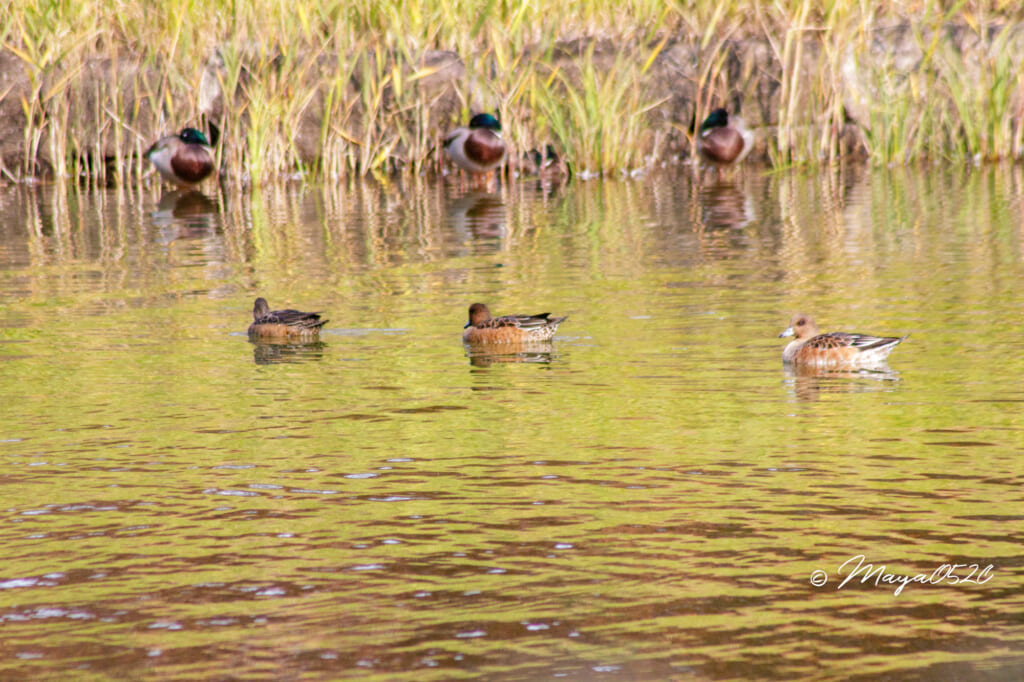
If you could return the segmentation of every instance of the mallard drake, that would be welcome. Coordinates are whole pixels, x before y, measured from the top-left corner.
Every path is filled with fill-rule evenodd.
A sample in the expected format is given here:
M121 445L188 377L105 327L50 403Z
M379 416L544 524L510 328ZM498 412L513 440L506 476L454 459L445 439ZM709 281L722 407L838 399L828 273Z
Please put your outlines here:
M495 117L487 112L472 116L468 127L460 127L448 134L444 139L443 146L450 158L461 168L473 174L485 174L500 167L505 161L507 153L506 146L501 136L501 125Z
M192 188L196 186L209 176L214 169L214 161L210 149L210 143L202 132L194 128L185 127L180 134L161 137L144 153L165 180L181 187Z
M737 115L729 115L725 108L717 108L711 112L701 125L697 138L697 152L703 160L717 167L733 166L740 163L749 153L753 145L754 139L753 133L746 127L742 118Z

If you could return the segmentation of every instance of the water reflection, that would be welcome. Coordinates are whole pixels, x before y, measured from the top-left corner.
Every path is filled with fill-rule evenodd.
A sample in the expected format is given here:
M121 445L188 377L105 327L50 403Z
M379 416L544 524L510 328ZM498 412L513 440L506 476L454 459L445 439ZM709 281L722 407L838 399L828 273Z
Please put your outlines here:
M900 373L889 368L887 364L879 364L871 367L853 370L842 370L818 368L813 366L797 365L784 365L785 384L796 398L801 401L813 401L818 399L824 394L853 393L862 393L876 391L893 391L900 380Z
M529 342L486 345L465 345L466 353L472 367L485 367L501 363L523 363L550 364L557 356L553 343L549 341L535 341Z
M218 225L218 209L215 202L198 190L181 190L163 193L152 216L154 225L160 230L161 242L167 243L176 239L185 239L206 237L215 231Z
M326 343L320 340L305 342L269 339L249 340L253 347L253 358L255 364L260 365L299 363L305 363L323 360Z
M224 221L208 227L209 206L198 200L199 237L164 246L158 219L177 232L174 201L154 217L160 194L136 189L61 194L55 187L0 188L0 374L0 459L6 501L0 515L0 622L4 623L5 679L78 677L216 679L226 668L245 678L502 679L852 678L973 678L998 669L1019 680L1021 580L1020 499L1024 426L1020 313L1024 308L1023 167L998 169L742 174L740 184L698 187L687 176L570 183L555 195L540 192L533 179L474 197L425 181L260 188L244 194L208 194ZM777 312L807 307L853 328L922 332L922 339L881 373L781 373ZM482 298L510 311L540 303L579 314L579 343L458 351L464 303ZM252 370L241 312L259 291L282 301L318 301L332 318L367 326L332 330L323 344L253 343L253 362L289 366ZM870 583L836 589L835 567L859 552L899 573L929 572L944 562L996 564L989 584L912 585L900 596ZM827 588L813 589L807 579L818 568L831 573ZM985 623L984 638L948 624Z
M461 239L468 242L477 239L502 239L506 234L506 209L504 200L498 192L470 191L464 195L448 200L445 207L448 224Z
M714 184L701 186L698 193L698 198L701 208L701 222L708 230L723 229L736 229L746 227L754 218L755 214L751 197L740 184L719 178Z

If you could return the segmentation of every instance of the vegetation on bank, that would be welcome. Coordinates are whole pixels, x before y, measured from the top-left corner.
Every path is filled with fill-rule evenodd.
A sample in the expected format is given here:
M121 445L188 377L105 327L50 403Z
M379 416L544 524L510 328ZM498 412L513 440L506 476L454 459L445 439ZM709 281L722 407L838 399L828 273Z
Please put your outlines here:
M744 117L757 128L763 155L775 166L832 161L856 151L881 164L914 160L1019 158L1024 150L1024 14L1017 1L943 2L765 0L590 0L579 2L480 0L432 0L426 3L389 0L211 0L132 2L105 0L14 0L0 11L0 83L4 178L17 181L43 174L100 183L129 182L150 170L141 154L156 137L184 126L217 124L221 134L217 150L225 181L243 184L317 174L325 178L421 171L437 166L440 137L476 110L498 110L517 165L526 151L552 147L574 171L622 173L691 153L689 125L715 105L743 106Z

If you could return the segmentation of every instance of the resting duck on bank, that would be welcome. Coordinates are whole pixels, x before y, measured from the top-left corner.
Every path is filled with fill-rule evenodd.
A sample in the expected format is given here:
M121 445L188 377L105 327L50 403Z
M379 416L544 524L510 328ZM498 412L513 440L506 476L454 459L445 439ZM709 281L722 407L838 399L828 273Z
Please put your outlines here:
M737 115L729 115L725 108L717 108L711 112L701 125L697 139L697 151L702 159L713 166L720 168L738 165L749 153L752 148L754 140L753 133L746 127L742 118Z
M194 188L211 174L214 168L214 161L210 149L210 143L202 132L194 128L186 127L179 134L162 137L153 144L144 154L150 160L165 180L180 187Z
M443 143L445 151L455 164L474 175L482 175L498 168L504 163L507 153L506 146L501 136L501 125L495 117L487 112L472 116L468 126L458 128L447 135Z

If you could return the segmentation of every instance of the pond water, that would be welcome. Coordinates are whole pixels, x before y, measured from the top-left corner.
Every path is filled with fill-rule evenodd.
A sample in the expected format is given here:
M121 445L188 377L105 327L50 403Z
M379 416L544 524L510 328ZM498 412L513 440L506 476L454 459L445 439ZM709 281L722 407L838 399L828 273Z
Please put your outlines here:
M667 171L635 180L566 183L511 182L492 192L465 189L455 181L266 188L247 194L164 195L156 188L81 193L54 187L0 187L0 629L0 679L630 679L1024 679L1024 176L1020 167L884 170L849 167L835 172L758 174L696 184L688 174ZM909 336L878 372L808 375L783 369L779 334L796 311L812 313L822 329ZM496 312L569 314L549 348L508 354L470 352L460 342L468 305L477 300ZM274 307L322 311L329 320L317 344L253 345L244 334L259 294Z

